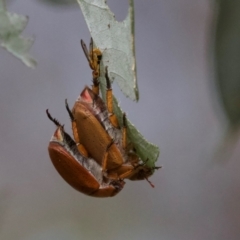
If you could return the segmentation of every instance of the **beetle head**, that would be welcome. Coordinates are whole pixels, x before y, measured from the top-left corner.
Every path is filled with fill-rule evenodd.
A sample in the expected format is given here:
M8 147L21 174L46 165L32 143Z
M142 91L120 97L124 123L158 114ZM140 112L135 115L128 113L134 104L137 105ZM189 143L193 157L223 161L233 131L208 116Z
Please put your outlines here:
M129 179L134 181L135 180L146 180L153 188L154 186L150 180L148 179L154 172L156 170L162 167L147 167L146 162L142 164L137 164L134 169L132 174L129 178Z

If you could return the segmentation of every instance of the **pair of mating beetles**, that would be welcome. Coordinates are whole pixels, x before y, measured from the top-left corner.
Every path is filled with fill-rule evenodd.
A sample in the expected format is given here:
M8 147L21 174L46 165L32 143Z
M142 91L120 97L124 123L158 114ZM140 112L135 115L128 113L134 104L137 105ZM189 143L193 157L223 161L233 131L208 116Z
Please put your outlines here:
M113 111L113 98L110 79L106 68L105 78L107 83L106 100L106 105L99 96L99 87L100 63L102 55L100 49L93 49L93 42L91 38L89 50L81 39L81 44L86 57L92 70L93 80L92 90L86 86L70 111L66 100L66 108L72 122L72 127L74 140L64 131L64 127L46 111L50 120L54 122L57 128L50 141L48 149L51 160L56 169L63 178L75 189L87 195L97 197L107 197L114 196L123 189L125 183L122 179L139 180L148 179L149 176L153 174L155 168L149 168L141 161L135 152L133 147L127 141L127 136L126 115L123 113L123 126L120 128L117 118Z

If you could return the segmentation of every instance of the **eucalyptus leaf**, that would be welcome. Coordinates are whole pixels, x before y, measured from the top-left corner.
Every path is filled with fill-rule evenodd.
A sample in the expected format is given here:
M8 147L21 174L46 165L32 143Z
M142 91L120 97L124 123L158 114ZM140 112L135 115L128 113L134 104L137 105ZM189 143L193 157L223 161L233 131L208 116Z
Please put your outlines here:
M22 37L20 34L24 30L26 26L28 21L28 17L24 16L18 15L17 14L8 12L5 4L4 0L0 0L0 45L3 47L11 53L16 57L18 58L29 67L34 68L36 65L36 61L32 58L30 57L28 53L33 43L33 39L29 38Z
M106 0L77 0L80 6L92 37L97 48L98 48L102 51L103 55L102 61L104 66L108 66L109 76L111 80L115 80L124 94L133 100L138 100L139 96L137 84L136 73L135 53L134 32L134 11L133 0L128 1L130 2L127 18L122 22L118 22L106 3Z
M240 120L240 1L218 0L218 12L216 29L215 48L216 81L219 91L220 99L224 108L225 112L230 124L230 128L239 128Z

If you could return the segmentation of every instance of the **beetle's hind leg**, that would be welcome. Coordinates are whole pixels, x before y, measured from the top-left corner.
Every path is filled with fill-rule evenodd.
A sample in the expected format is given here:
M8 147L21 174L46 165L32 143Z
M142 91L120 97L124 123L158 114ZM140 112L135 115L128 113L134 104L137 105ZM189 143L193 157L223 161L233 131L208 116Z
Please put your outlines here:
M79 135L77 129L76 122L71 111L67 102L67 99L65 99L65 106L69 115L70 119L71 119L73 135L75 141L79 151L84 157L88 157L88 153L84 146L80 143L80 140Z

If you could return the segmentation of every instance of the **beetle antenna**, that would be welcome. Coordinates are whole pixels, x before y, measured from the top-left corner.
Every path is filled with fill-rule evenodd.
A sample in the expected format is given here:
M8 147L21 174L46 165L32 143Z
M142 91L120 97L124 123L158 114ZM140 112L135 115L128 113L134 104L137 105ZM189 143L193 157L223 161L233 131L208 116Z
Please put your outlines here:
M65 100L65 106L71 120L72 121L74 121L74 118L72 113L70 109L66 98Z
M106 65L105 70L105 75L107 87L107 89L111 89L111 82L109 78L108 72L108 68Z
M155 187L153 183L152 185L152 183L149 179L145 177L145 180L149 183L152 188L154 188Z
M52 117L48 110L49 109L46 109L46 113L48 117L55 125L59 127L62 126L59 122L59 121Z

